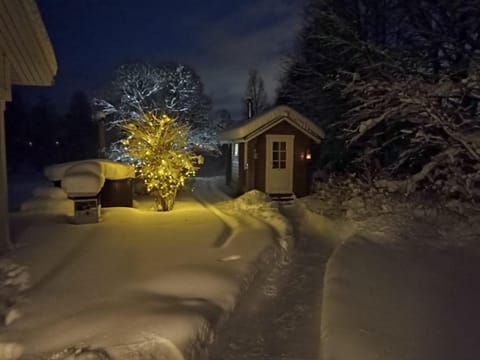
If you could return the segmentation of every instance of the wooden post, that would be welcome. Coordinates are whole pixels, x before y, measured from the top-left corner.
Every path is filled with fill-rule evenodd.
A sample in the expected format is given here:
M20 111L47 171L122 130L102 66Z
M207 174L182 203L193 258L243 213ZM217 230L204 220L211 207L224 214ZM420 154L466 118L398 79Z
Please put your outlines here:
M6 102L11 100L11 92L10 65L5 54L0 53L0 254L12 248L12 244L10 240L9 223L8 200L7 164L6 157L6 144L5 127L4 114Z
M6 155L4 114L5 108L5 100L0 99L0 254L12 248L12 244L10 240L9 225L8 198L7 168Z

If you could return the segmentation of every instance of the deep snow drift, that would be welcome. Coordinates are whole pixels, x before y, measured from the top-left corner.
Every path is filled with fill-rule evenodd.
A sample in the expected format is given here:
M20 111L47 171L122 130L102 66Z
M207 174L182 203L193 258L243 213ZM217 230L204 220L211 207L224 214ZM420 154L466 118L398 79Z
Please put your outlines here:
M322 346L325 359L353 359L364 360L377 359L402 360L476 359L480 357L479 335L480 331L480 288L477 284L480 273L479 253L468 248L458 247L435 248L430 246L379 242L358 236L340 245L328 263L325 279L325 294L322 311ZM421 235L417 240L422 241Z
M264 222L256 219L255 207L251 207L248 213L233 208L244 208L241 198L223 206L231 209L228 215L219 210L213 212L207 209L225 198L208 180L197 179L196 196L201 199L201 203L189 193L182 193L172 212L162 213L152 211L153 201L148 199L137 202L137 208L110 208L102 210L102 220L99 224L72 225L59 200L60 207L42 211L37 208L23 211L12 215L12 237L18 248L8 255L14 262L29 267L31 287L25 294L26 301L14 305L21 317L0 330L0 356L14 358L19 354L13 350L21 349L26 357L39 355L61 359L86 349L102 349L115 358L135 358L148 357L172 359L188 358L200 352L213 339L213 330L233 309L239 296L247 287L259 269L274 258L279 248L276 244L280 237ZM263 201L259 196L254 203L260 205ZM272 207L269 211L278 213L278 209ZM248 202L257 196L250 194Z
M253 192L231 202L211 180L198 180L194 194L183 194L172 213L157 213L150 210L152 203L140 201L137 209L105 208L102 223L90 225L73 225L67 222L65 209L52 207L44 211L33 208L12 216L12 232L20 247L11 257L16 263L30 266L32 288L24 294L28 301L14 306L22 316L0 331L1 350L13 359L17 353L13 344L18 344L26 354L54 353L54 359L88 356L89 349L106 349L109 355L136 359L147 355L155 358L180 359L198 355L213 338L213 327L224 320L257 271L270 263L275 249L291 249L296 229L309 229L308 236L329 238L336 247L327 265L321 302L321 351L323 360L419 359L480 359L480 309L480 290L475 284L480 275L479 233L478 219L445 214L424 204L398 204L377 193L357 190L334 192L324 191L298 201L295 207L283 214L261 193ZM53 200L51 192L37 191L36 196ZM239 355L248 355L249 349L238 348ZM95 356L102 358L106 353L98 350Z
M328 263L324 281L324 294L322 305L321 337L323 360L369 360L373 359L404 360L414 360L480 359L480 288L476 284L480 276L480 231L478 216L471 212L468 216L452 212L447 208L436 207L429 203L397 202L377 189L363 190L350 184L341 191L330 192L327 185L318 193L302 200L310 210L320 213L328 213L335 217L340 237L336 248Z

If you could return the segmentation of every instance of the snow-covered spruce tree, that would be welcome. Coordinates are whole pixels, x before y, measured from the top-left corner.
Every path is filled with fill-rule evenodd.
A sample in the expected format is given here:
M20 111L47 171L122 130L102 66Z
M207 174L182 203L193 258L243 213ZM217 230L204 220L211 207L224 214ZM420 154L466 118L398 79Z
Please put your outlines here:
M138 176L144 181L147 191L155 197L157 210L166 211L172 210L177 192L184 185L186 180L195 174L201 161L202 157L193 153L189 150L188 143L190 129L188 125L179 122L175 119L167 115L157 115L153 112L143 113L139 121L124 123L121 127L128 137L123 142L126 153L133 159L137 169Z
M278 101L289 104L321 124L328 132L319 154L327 156L321 167L327 169L329 163L336 163L334 170L350 170L349 165L353 158L356 171L371 179L377 170L399 179L405 179L420 171L438 151L439 147L436 143L439 127L428 122L424 108L432 108L441 113L442 121L452 124L464 134L475 129L476 108L474 56L480 49L478 21L480 8L478 0L451 1L447 0L406 1L390 0L310 0L306 7L304 26L300 34L297 50L291 57L279 91ZM418 111L429 136L422 138L422 151L417 153L417 158L405 158L398 167L393 164L400 154L415 153L407 133L417 126L396 108L396 101L402 101L401 112ZM349 153L338 162L340 151L335 151L341 144L332 139L338 136L348 141ZM366 133L362 133L367 120L383 118ZM405 96L414 98L416 108L406 104ZM464 98L459 97L458 93L466 93ZM458 118L468 119L465 123ZM444 92L446 86L451 92ZM422 181L412 181L417 185ZM423 181L430 181L422 176Z
M353 71L364 64L366 60L365 54L372 44L384 44L388 38L388 44L395 44L395 39L391 33L398 28L398 19L394 24L393 17L394 4L399 0L309 0L305 6L302 27L297 37L297 43L293 52L288 56L284 65L285 71L280 82L280 86L277 90L277 103L289 104L323 127L328 131L327 127L341 115L345 109L345 104L337 88L331 87L325 88L336 76L341 71Z
M338 71L331 87L339 89L348 106L341 123L345 131L344 137L349 145L357 170L370 178L376 172L397 180L397 185L408 192L420 189L451 197L480 201L479 132L479 112L478 103L480 92L478 52L480 51L479 30L476 20L480 14L480 3L476 0L458 2L429 0L416 3L411 1L399 2L395 10L396 17L404 16L412 21L407 23L399 21L397 25L399 31L394 42L384 48L368 42L368 52L358 52L364 59L356 69Z
M125 153L122 143L122 132L118 130L126 123L140 120L145 112L152 112L158 115L165 114L189 125L191 131L188 143L193 148L200 148L207 153L218 153L218 144L216 140L217 128L210 118L211 106L211 101L204 91L202 81L194 69L186 65L177 63L162 63L155 65L143 62L137 62L122 65L115 70L113 78L103 95L94 99L94 107L105 114L110 146L109 157L113 159L122 161L126 160Z
M348 158L344 150L344 142L338 137L341 133L338 128L329 126L339 119L348 107L338 87L328 86L335 80L338 73L344 71L353 71L364 64L365 60L364 52L368 52L369 44L360 34L367 33L365 24L369 17L360 12L356 1L309 0L304 12L304 21L303 26L298 36L297 45L294 52L289 56L285 64L286 71L280 81L280 86L277 90L277 104L287 104L301 112L324 128L326 132L326 136L315 158L316 165L325 170L336 171L343 171Z

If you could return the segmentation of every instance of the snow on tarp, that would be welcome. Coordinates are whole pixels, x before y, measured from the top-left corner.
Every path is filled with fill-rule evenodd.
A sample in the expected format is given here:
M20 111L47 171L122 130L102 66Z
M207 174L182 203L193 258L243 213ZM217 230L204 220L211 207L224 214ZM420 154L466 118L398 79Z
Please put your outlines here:
M85 172L86 173L66 174L62 179L62 189L67 193L69 197L81 197L96 196L100 191L104 185L105 179L103 176L97 174Z
M25 212L35 212L60 213L70 213L73 208L73 201L69 199L66 193L61 188L55 187L51 186L38 186L33 189L33 196L23 201L20 206L20 211Z
M135 171L133 166L126 164L103 159L90 159L88 160L76 161L50 165L44 169L44 175L51 181L57 181L61 180L69 169L73 166L84 166L84 169L88 169L92 172L96 172L100 175L109 180L121 180L135 177Z
M35 211L49 213L70 214L73 210L73 200L67 199L58 199L44 198L34 197L23 201L19 209L23 212L28 211Z
M101 164L97 162L82 162L73 165L67 168L62 178L61 185L63 190L67 193L69 197L73 197L96 196L102 188L105 182L105 176L104 178Z
M480 331L480 288L475 284L480 276L480 264L478 252L462 247L436 247L423 244L420 238L417 243L403 244L371 241L361 237L355 237L345 242L338 247L329 261L326 272L321 326L323 359L366 360L376 359L401 360L425 360L478 359L480 355L480 344L478 335Z

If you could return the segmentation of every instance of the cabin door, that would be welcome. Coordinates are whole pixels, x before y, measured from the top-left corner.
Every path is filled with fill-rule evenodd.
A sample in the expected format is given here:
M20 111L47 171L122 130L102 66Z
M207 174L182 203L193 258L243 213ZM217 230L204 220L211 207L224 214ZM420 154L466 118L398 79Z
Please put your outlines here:
M291 194L293 191L293 164L294 142L294 135L266 135L266 177L265 175L266 183L265 185L266 193L277 194Z

